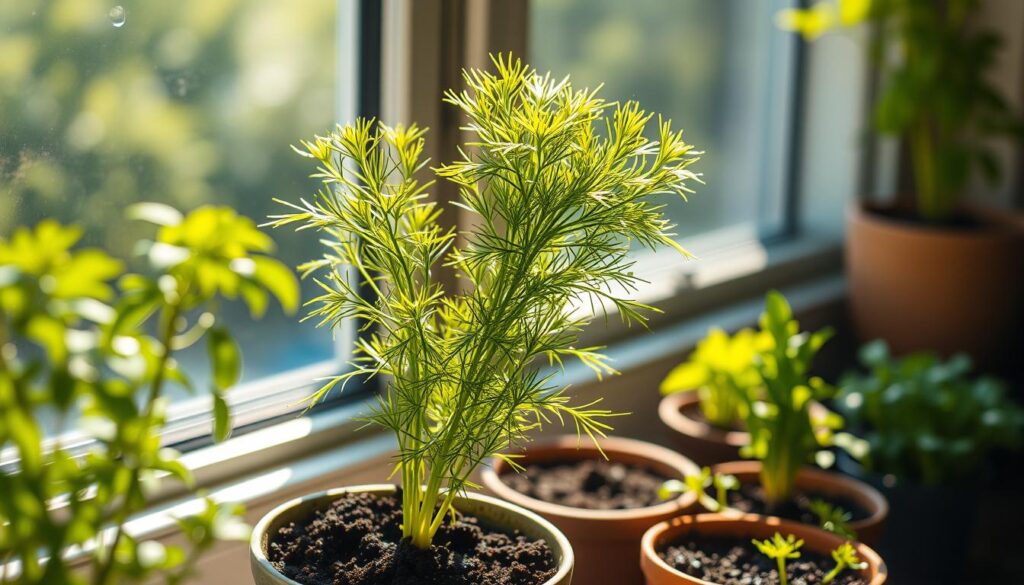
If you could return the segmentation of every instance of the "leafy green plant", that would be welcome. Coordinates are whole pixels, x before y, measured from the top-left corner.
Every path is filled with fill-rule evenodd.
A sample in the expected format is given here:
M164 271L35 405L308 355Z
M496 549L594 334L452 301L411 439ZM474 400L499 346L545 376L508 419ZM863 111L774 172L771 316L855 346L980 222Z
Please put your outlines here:
M299 288L292 272L267 255L274 245L251 221L226 208L203 207L186 216L167 206L144 204L130 209L132 216L159 224L156 239L139 244L151 266L146 272L125 272L125 264L96 249L76 248L82 231L47 219L33 228L19 227L9 239L0 238L0 447L13 453L0 472L0 583L61 585L85 582L86 575L94 585L149 581L161 574L168 583L181 583L190 575L196 559L220 537L246 538L239 507L208 502L204 512L178 521L191 550L137 539L124 528L129 517L145 508L148 485L163 475L190 485L191 475L173 450L160 447L167 403L164 393L169 383L191 388L190 379L174 360L174 353L206 338L212 368L214 437L223 440L230 430L229 408L223 394L240 376L240 356L236 344L217 317L219 299L243 298L256 317L265 309L269 292L288 310L296 309ZM61 439L71 426L95 439L88 451L80 454ZM91 559L91 569L76 572L75 565Z
M323 387L313 400L356 376L386 376L387 388L370 420L396 433L400 454L396 468L402 482L403 536L420 548L428 547L458 494L470 486L470 473L488 457L527 440L527 433L553 418L573 420L579 433L602 435L612 413L593 404L572 406L567 395L534 365L542 358L559 364L565 358L577 358L600 374L613 371L596 348L577 348L577 333L590 319L574 305L612 305L626 322L643 321L647 307L625 296L637 283L629 257L630 244L679 246L671 238L671 225L649 197L660 192L686 196L696 153L667 122L658 122L656 142L644 137L651 116L633 102L610 105L590 90L575 90L567 79L556 81L513 59L494 58L497 72L465 71L466 92L448 92L444 100L460 109L473 136L458 160L435 171L459 187L457 206L473 215L473 227L459 234L438 224L440 212L415 174L427 164L421 158L424 130L362 120L305 143L299 153L314 160L325 187L309 202L292 205L294 212L276 218L275 225L295 224L324 232L327 255L303 267L306 274L319 273L324 290L310 316L329 326L357 317L372 331L358 342L354 369ZM469 286L462 292L444 289L435 274L441 264L454 268ZM359 286L373 290L373 299L359 293Z
M810 502L810 510L819 518L819 526L823 529L844 538L855 540L857 539L857 535L850 525L852 519L852 515L841 507L833 505L823 500L817 499Z
M787 301L780 293L771 290L766 297L765 311L760 318L761 329L773 339L770 348L759 353L754 359L764 387L764 397L752 400L747 412L746 423L752 442L740 450L742 454L762 460L761 481L769 506L774 506L788 499L793 489L796 476L800 468L817 456L819 461L826 461L829 453L821 450L833 444L834 431L842 426L841 418L832 413L813 421L810 407L813 401L831 397L835 390L820 378L810 376L809 369L814 356L833 333L829 328L813 333L802 333Z
M709 467L703 467L699 473L686 475L683 480L671 479L663 483L659 490L659 496L663 501L679 494L692 492L697 494L699 503L711 512L718 512L728 507L728 491L737 489L739 485L738 479L734 475L713 473ZM716 496L712 498L707 492L707 488L714 488Z
M822 579L822 583L826 585L833 582L838 575L843 571L848 569L853 570L861 570L867 567L867 563L862 561L858 555L855 548L849 541L840 545L830 553L832 557L836 562L836 566Z
M859 430L870 446L869 454L861 461L868 470L893 475L903 480L933 485L962 480L974 473L994 448L1016 449L1020 447L1024 438L1024 411L1009 397L1005 386L996 379L986 377L970 378L971 362L966 355L958 355L945 362L928 353L917 353L899 359L892 357L885 341L874 341L861 348L860 359L868 374L850 373L842 379L836 405L853 427Z
M753 539L753 543L761 553L777 562L780 583L783 585L788 585L788 578L785 561L800 558L801 554L799 550L804 544L804 540L799 540L792 534L783 537L780 533L776 532L772 539L767 539L760 541Z
M979 0L821 0L810 8L786 10L779 16L782 27L799 31L810 40L833 28L869 22L876 28L868 53L882 69L882 88L874 103L874 125L879 132L904 138L909 148L916 191L917 216L934 223L952 220L966 183L975 167L993 182L1000 174L999 162L986 139L1009 136L1018 141L1024 137L1024 125L991 79L990 70L995 65L1003 40L995 33L977 26L973 18Z
M725 331L715 328L699 343L687 361L675 367L662 382L660 389L663 394L687 391L696 391L700 399L700 406L703 414L710 423L723 428L728 428L742 418L748 400L760 385L760 378L754 364L754 356L771 342L765 333L744 329L730 337Z

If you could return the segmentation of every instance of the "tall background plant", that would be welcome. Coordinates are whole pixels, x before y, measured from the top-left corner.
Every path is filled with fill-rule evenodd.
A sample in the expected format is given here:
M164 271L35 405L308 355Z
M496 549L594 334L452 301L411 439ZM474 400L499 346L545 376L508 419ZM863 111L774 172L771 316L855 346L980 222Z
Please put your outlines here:
M472 473L485 459L527 439L527 433L552 419L571 419L582 434L603 435L610 412L593 403L575 407L551 377L534 368L539 360L579 359L600 374L613 371L597 348L577 348L577 333L591 318L579 307L613 306L626 322L644 321L646 306L628 298L639 278L631 272L630 245L680 247L671 238L671 226L649 196L669 192L684 197L696 175L688 169L697 154L667 122L658 121L656 141L644 136L652 117L635 103L609 104L592 91L574 89L567 79L555 80L510 57L494 59L496 72L465 71L466 92L448 92L444 99L465 114L470 140L458 161L437 168L437 174L459 186L458 206L473 214L473 228L458 234L466 243L456 246L456 232L438 225L440 210L427 196L429 185L418 182L424 131L414 126L392 127L365 120L305 143L299 153L316 161L325 188L276 222L323 231L328 254L304 267L307 273L321 273L324 292L310 315L331 326L355 317L366 322L369 333L358 341L355 369L326 385L314 399L355 376L385 376L389 382L370 420L395 432L401 454L396 467L402 478L403 535L419 548L427 547ZM441 264L454 267L470 286L461 294L445 290L434 275ZM371 298L359 293L362 285L374 292Z
M881 87L873 105L873 124L880 133L903 138L909 150L914 181L916 216L930 222L947 222L955 218L957 206L973 170L980 169L991 182L999 178L1000 165L991 145L991 138L1010 137L1019 142L1024 136L1022 121L989 77L1003 42L995 32L979 29L972 21L981 0L824 0L807 9L785 10L780 16L781 26L800 32L810 40L835 27L870 23L874 29L868 53L880 69Z
M205 339L211 363L215 439L224 439L231 429L225 391L238 380L241 365L238 347L217 316L222 299L244 298L254 317L265 312L269 295L276 296L286 310L293 311L298 303L298 285L291 271L268 255L274 243L250 221L227 208L203 207L185 217L165 205L145 204L131 208L132 215L160 225L156 238L138 243L149 261L145 271L127 272L124 263L97 249L77 247L82 231L47 219L33 228L19 227L10 238L0 238L0 449L5 454L0 474L0 583L60 585L89 582L96 585L150 581L160 575L169 583L180 583L189 577L196 559L220 537L246 538L239 507L208 502L204 513L178 521L190 549L139 540L125 529L127 520L146 506L147 488L163 474L190 485L192 476L173 450L160 445L167 404L164 393L170 383L192 388L187 374L178 366L173 354ZM80 431L95 440L85 453L64 442L64 431Z

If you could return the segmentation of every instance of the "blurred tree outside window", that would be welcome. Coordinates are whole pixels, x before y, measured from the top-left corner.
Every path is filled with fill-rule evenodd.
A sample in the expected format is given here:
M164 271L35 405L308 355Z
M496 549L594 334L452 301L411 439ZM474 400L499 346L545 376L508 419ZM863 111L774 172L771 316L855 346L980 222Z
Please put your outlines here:
M336 119L335 2L320 0L2 0L0 10L0 233L10 235L17 225L34 225L47 216L83 226L87 245L103 247L115 256L129 257L131 244L145 228L123 220L125 206L140 201L160 201L186 211L207 203L227 204L259 223L278 208L272 197L293 198L313 189L307 165L288 148L300 138L332 127ZM253 323L242 306L224 307L246 357L243 380L252 380L334 356L331 334L272 309L264 320ZM278 243L278 257L293 266L316 254L316 240L282 230L273 234ZM200 352L182 357L182 361L206 362ZM311 297L313 283L306 282L303 298Z

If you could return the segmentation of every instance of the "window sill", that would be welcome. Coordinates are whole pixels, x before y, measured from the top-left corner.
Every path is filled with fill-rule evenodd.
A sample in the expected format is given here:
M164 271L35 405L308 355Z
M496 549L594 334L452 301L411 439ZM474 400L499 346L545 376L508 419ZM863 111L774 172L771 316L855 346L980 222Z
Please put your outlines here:
M558 383L572 386L582 401L602 394L605 407L622 412L655 412L650 403L658 400L657 383L666 368L675 363L713 326L731 329L755 324L762 307L762 292L767 288L781 288L798 313L845 297L839 243L810 236L765 246L751 239L702 256L702 262L669 261L657 253L640 259L637 268L651 284L639 291L640 301L659 306L666 312L653 317L650 332L622 327L610 317L607 331L601 318L585 334L587 344L600 343L609 346L605 352L622 375L596 385L592 371L579 364L568 364L558 375ZM287 420L185 454L181 460L195 473L196 485L217 501L246 503L251 523L281 501L337 485L381 481L387 477L394 440L389 434L365 428L358 417L374 398L367 398ZM129 532L141 538L174 539L174 518L198 511L203 501L188 495L177 482L167 481L153 495L151 510L129 521ZM659 428L644 417L626 418L616 432L643 438ZM219 546L237 557L239 543L226 543ZM700 255L700 246L691 249Z

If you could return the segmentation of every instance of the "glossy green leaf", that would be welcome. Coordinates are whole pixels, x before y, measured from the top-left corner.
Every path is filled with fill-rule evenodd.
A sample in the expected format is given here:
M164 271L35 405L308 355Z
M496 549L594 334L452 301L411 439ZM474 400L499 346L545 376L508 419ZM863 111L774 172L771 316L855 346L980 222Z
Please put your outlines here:
M238 346L227 330L221 327L214 327L208 332L207 338L208 353L211 365L213 382L216 390L223 391L233 386L238 382L241 372L241 355Z

